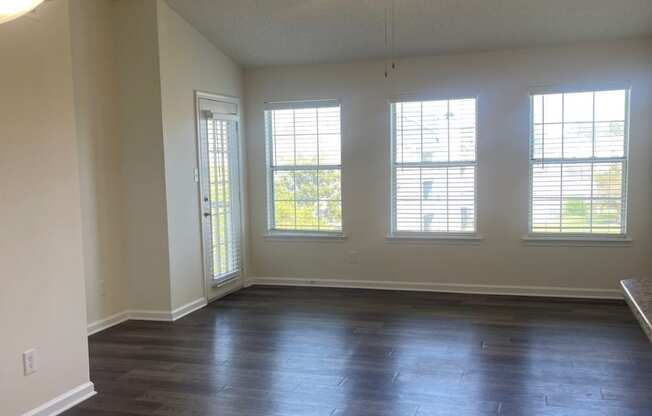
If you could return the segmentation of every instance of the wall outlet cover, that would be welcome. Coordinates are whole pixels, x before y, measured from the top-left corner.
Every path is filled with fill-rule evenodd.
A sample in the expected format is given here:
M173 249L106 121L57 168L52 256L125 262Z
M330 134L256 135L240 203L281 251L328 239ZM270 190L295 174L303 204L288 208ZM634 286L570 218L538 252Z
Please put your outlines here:
M23 353L23 359L24 375L29 375L35 373L38 369L38 365L36 351L35 349L29 349Z

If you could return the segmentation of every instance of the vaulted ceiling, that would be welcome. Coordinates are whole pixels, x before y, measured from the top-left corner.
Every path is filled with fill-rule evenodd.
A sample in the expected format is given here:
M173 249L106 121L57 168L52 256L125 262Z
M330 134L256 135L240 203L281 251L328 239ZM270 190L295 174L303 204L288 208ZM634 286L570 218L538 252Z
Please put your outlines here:
M416 56L467 51L474 51L586 41L652 36L652 0L394 0L395 56ZM170 5L218 47L245 67L334 62L388 57L390 52L385 46L385 14L390 8L391 0L167 0Z

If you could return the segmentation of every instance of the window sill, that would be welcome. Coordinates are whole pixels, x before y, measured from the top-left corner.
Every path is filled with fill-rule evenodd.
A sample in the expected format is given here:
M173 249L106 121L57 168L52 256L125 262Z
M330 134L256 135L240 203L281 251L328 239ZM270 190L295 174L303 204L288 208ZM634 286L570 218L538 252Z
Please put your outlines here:
M395 234L387 237L386 240L391 243L431 244L466 245L476 245L485 239L481 235L475 234L425 234L415 235Z
M619 246L629 246L633 241L628 235L606 236L580 236L548 235L542 235L530 234L522 237L523 244L537 246L567 246L590 247Z
M270 232L262 236L265 240L276 241L344 241L349 237L342 233L306 233L284 232Z

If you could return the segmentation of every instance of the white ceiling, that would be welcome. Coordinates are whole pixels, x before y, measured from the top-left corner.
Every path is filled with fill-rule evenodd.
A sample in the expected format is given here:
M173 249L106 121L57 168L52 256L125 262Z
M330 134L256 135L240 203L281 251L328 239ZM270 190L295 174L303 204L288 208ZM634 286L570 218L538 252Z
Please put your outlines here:
M473 51L596 40L603 40L644 36L652 36L652 0L395 0L395 56L418 56L464 51ZM384 39L384 17L391 0L167 0L170 5L197 28L218 47L245 67L253 67L291 64L337 62L388 57Z

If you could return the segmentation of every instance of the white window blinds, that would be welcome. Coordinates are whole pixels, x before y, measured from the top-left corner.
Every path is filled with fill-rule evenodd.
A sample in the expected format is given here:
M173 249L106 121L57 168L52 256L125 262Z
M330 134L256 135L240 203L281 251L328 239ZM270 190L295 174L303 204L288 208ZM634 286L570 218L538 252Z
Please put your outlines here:
M340 233L342 228L341 187L341 142L340 107L337 102L321 102L313 104L303 102L295 104L287 104L280 108L272 108L265 111L267 146L268 190L268 214L270 231L310 233Z
M392 122L392 233L467 234L476 232L476 99L456 99L452 100L398 102L391 104Z
M238 275L241 267L240 232L240 214L237 125L235 120L225 119L220 119L219 115L214 117L210 111L202 111L201 117L202 177L203 218L205 222L203 226L204 240L209 277L214 281L227 280ZM199 104L205 106L206 100L201 100Z
M531 96L532 115L530 168L531 172L530 223L530 233L594 234L626 234L626 197L628 122L628 90L623 90L535 95Z

